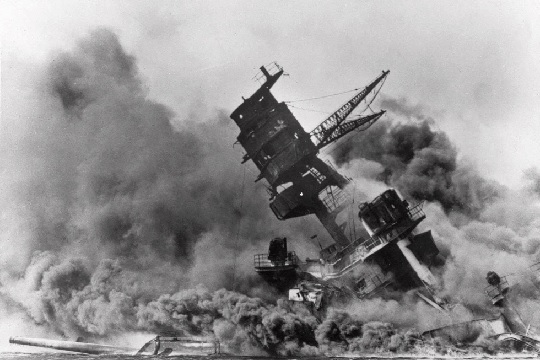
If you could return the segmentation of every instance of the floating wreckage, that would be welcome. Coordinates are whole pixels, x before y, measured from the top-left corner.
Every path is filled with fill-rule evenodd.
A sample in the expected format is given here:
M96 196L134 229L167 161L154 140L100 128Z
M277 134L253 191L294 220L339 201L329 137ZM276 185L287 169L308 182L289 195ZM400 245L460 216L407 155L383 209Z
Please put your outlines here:
M9 342L14 344L46 348L71 352L96 355L148 355L167 356L190 355L215 355L220 354L220 344L218 340L214 338L181 337L171 336L158 336L145 343L140 349L74 341L65 341L36 338L16 337L10 337Z
M385 71L307 134L285 102L278 102L269 90L285 72L276 62L260 68L261 72L256 78L262 83L259 89L234 110L230 116L241 129L237 139L245 151L242 162L252 160L260 172L255 181L266 179L270 196L270 208L278 219L283 220L314 214L335 242L320 251L318 259L300 260L294 251L288 251L286 238L274 238L270 243L268 253L254 255L254 270L265 280L288 295L289 300L306 303L311 306L314 314L322 317L328 306L337 306L341 302L407 291L414 291L419 298L440 311L449 312L453 305L437 297L438 280L430 269L445 264L430 232L417 233L416 228L426 216L422 209L422 203L411 205L393 189L387 190L371 201L363 203L355 210L348 186L352 180L342 175L329 163L317 157L320 149L335 142L354 130L365 131L384 114L384 110L367 115L361 114L347 120L356 108L373 92L373 97L364 110L371 109L370 105L382 86L390 71ZM521 347L540 351L540 338L531 328L526 326L506 298L509 287L505 279L490 271L488 278L489 286L486 292L501 315L493 319L480 319L424 332L424 336L441 337L458 342L473 341L481 336L514 343ZM362 228L357 228L356 223L362 224Z

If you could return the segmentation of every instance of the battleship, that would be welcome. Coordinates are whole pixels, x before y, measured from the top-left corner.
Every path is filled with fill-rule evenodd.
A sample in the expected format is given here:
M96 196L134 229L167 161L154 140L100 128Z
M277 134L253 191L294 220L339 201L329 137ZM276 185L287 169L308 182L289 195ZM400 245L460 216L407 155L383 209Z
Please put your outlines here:
M270 240L267 253L254 255L254 270L263 279L278 290L290 302L304 304L321 321L329 310L351 302L360 302L373 297L392 298L401 293L412 293L425 303L443 313L450 314L456 306L456 300L436 296L441 283L433 270L445 264L430 230L419 233L418 226L426 217L422 202L413 204L402 197L396 189L388 189L370 201L355 203L351 179L339 173L333 165L320 157L320 150L355 131L366 131L385 114L384 109L364 116L390 72L384 71L310 132L306 132L285 102L279 102L270 91L273 86L284 73L283 68L275 63L261 67L257 78L262 85L232 112L231 117L240 130L237 140L245 151L242 162L252 161L260 172L255 181L265 180L268 184L269 206L276 218L283 221L306 216L316 216L334 243L321 248L317 258L301 260L290 247L292 239L277 236ZM510 286L506 277L490 271L486 277L487 285L484 291L492 303L493 317L480 316L473 320L454 324L422 332L424 338L442 338L454 343L473 343L476 339L485 338L510 345L514 348L540 352L540 333L524 322L508 297ZM159 335L147 342L139 349L80 342L17 337L11 338L9 343L89 354L120 354L171 356L183 354L222 355L219 341L215 338L199 338ZM358 115L351 116L362 102L366 102L365 110ZM533 270L540 271L540 262L532 266Z
M368 130L386 111L380 111L348 118L360 104L373 94L364 111L369 109L389 73L384 71L317 126L313 131L307 133L284 102L278 102L270 90L285 71L276 63L260 67L261 73L255 77L262 83L259 89L235 109L230 116L240 129L237 140L245 150L243 161L252 160L260 172L255 181L265 179L268 184L271 210L280 221L314 214L327 231L334 243L320 251L319 258L301 261L294 251L288 251L287 239L278 237L271 240L268 253L254 255L254 269L261 277L287 295L289 300L308 304L314 313L322 318L328 308L352 301L360 301L366 298L391 296L397 292L413 292L420 299L439 311L450 313L456 304L450 299L441 299L436 295L440 284L432 269L444 264L430 230L418 234L417 227L426 217L421 203L412 205L401 197L395 189L388 189L371 201L359 204L357 216L365 231L357 231L350 215L353 204L349 185L352 180L342 175L329 163L319 157L319 150L337 141L351 132ZM423 336L444 338L453 342L472 342L481 336L512 344L517 348L540 351L540 335L530 325L526 325L507 297L510 287L506 279L493 272L488 272L486 292L498 316L490 319L481 318L424 332Z
M354 130L365 131L384 114L384 110L348 119L355 109L372 93L377 93L390 71L384 71L375 79L309 133L305 131L285 103L277 101L270 90L283 73L283 69L274 63L272 67L260 67L265 80L259 89L232 112L231 117L241 129L237 139L246 152L242 161L252 160L261 172L256 181L264 179L269 183L270 208L278 219L282 220L314 214L335 242L320 251L319 258L301 262L294 252L287 251L287 240L278 238L271 240L268 254L256 254L254 260L255 269L264 279L282 288L303 279L303 286L289 288L289 300L305 299L305 282L315 282L320 286L330 284L360 298L370 297L385 291L404 291L418 288L418 296L440 309L444 305L433 293L438 282L429 267L437 263L439 252L429 231L418 234L414 230L425 217L421 203L412 206L393 189L389 189L373 200L359 205L358 216L367 236L356 236L355 226L347 221L351 205L351 196L348 189L351 180L341 174L329 163L318 157L319 150L337 141ZM321 309L325 299L316 301ZM311 293L310 298L318 298Z

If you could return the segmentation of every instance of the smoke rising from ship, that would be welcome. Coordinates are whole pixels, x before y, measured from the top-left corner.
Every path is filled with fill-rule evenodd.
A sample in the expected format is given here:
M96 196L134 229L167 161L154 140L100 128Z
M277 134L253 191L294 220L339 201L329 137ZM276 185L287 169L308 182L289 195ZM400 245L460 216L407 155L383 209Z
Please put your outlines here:
M252 250L273 235L285 235L299 243L311 235L308 224L299 221L277 222L266 205L266 193L248 176L242 193L243 169L238 164L241 156L232 146L237 131L225 113L219 111L213 119L198 119L195 114L181 120L164 106L148 98L143 79L138 74L135 59L124 51L116 36L107 30L98 30L79 42L75 50L54 55L47 67L17 78L7 78L6 130L2 141L1 238L1 312L18 311L30 321L64 336L104 337L129 331L179 331L191 334L217 333L233 350L257 352L262 346L276 353L316 353L315 344L353 349L404 349L414 345L418 334L401 329L419 327L419 313L430 313L422 304L408 299L369 302L342 313L334 312L320 325L304 307L274 300L270 289L262 288L250 274ZM360 158L377 163L383 171L373 179L398 188L407 198L430 201L428 221L438 243L451 256L442 270L443 290L479 307L486 302L481 291L486 271L493 269L507 273L524 270L525 262L538 255L540 238L538 231L539 210L507 199L503 188L481 178L472 168L459 162L453 145L444 133L432 130L429 119L417 114L422 109L405 107L403 103L387 100L385 105L396 114L415 117L414 123L381 122L350 141L335 154L336 163L343 166ZM538 310L530 290L519 288L519 305L538 325ZM381 307L389 309L388 314L404 313L376 323ZM247 231L237 238L239 224ZM494 256L477 258L487 250ZM440 320L434 313L432 325ZM231 291L233 286L246 295ZM233 271L240 280L234 283ZM237 257L236 268L230 263Z
M203 331L200 320L189 307L184 311L158 306L172 301L159 298L156 294L177 294L178 289L189 289L201 282L212 290L227 287L268 298L274 298L273 290L258 282L243 259L250 258L258 241L266 243L269 232L297 238L306 222L282 226L263 205L267 194L250 180L245 181L245 197L240 188L242 180L241 154L233 149L233 127L226 115L218 112L215 119L183 119L178 130L172 127L173 115L166 107L148 99L133 57L125 53L114 34L106 30L97 30L81 41L73 51L55 54L47 67L30 74L6 79L12 101L6 108L6 130L3 134L2 194L5 200L2 206L2 269L1 280L2 312L20 311L25 318L65 336L103 336L131 330L184 330L189 333ZM242 260L233 268L234 256ZM240 224L250 232L239 233ZM177 317L190 318L175 323ZM260 305L262 300L248 299Z
M262 227L272 215L261 205L267 194L246 180L246 193L240 209L241 197L242 168L238 163L239 153L233 149L233 128L225 114L218 112L215 119L206 120L193 117L181 120L180 129L174 129L171 123L177 121L171 111L162 105L148 99L133 58L124 52L114 34L100 29L81 42L73 52L56 54L42 74L31 80L37 82L36 90L27 97L36 97L31 107L20 113L27 98L18 101L19 108L12 107L12 117L7 120L4 148L6 196L12 203L5 204L6 213L22 215L12 218L26 223L6 223L26 230L28 248L21 261L17 245L18 258L4 252L5 260L15 270L27 264L34 250L48 250L78 253L88 258L121 257L128 263L133 259L138 269L145 264L167 263L176 266L192 264L196 241L212 235L222 236L214 242L225 251L231 251L239 218L250 233L241 243L266 239L268 227ZM5 240L21 245L20 239L10 239L6 236Z
M411 106L406 100L386 97L381 103L381 107L389 109L390 121L379 121L367 131L356 134L334 150L331 154L335 161L355 176L357 189L373 187L373 183L379 181L396 188L408 199L428 202L427 218L420 228L431 229L438 246L447 258L444 268L436 270L442 278L442 296L456 297L476 311L490 306L483 291L486 271L493 269L503 274L512 274L508 280L514 283L513 299L518 305L520 312L535 326L540 325L538 298L538 274L534 274L529 267L540 258L540 234L538 230L540 208L535 200L537 176L537 170L531 169L523 175L529 184L520 191L512 191L495 182L483 179L472 165L459 158L457 151L446 134L433 128L434 121L421 106ZM462 315L462 321L467 318L466 310Z
M432 125L435 121L423 112L421 106L409 106L404 99L398 100L386 97L381 103L381 107L389 110L392 116L399 121L379 121L367 131L355 135L338 147L331 155L338 164L348 163L357 158L374 161L384 167L376 178L390 186L398 188L406 198L440 203L447 212L454 210L470 216L476 215L490 202L499 196L503 191L500 185L482 178L472 166L457 160L457 150L444 132L433 130ZM403 123L400 119L409 120Z

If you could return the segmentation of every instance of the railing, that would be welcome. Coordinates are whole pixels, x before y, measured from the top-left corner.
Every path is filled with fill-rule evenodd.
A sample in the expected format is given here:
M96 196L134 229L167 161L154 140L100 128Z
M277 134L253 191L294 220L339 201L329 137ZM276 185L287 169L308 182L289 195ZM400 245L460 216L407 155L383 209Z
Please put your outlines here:
M266 65L265 67L271 77L273 75L284 69L276 62L270 62L272 63ZM266 78L266 77L262 71L259 71L253 78L253 79L261 84L261 85L265 83L267 79Z
M373 236L366 240L361 244L364 248L365 252L369 252L374 248L380 245L388 243L397 238L401 236L408 231L413 228L420 221L425 218L425 214L422 208L423 206L423 202L421 202L416 205L408 209L408 216L409 220L405 221L402 221L392 225L389 230L380 233Z
M410 231L426 216L422 208L423 206L423 201L408 209L408 220L401 220L401 222L389 225L389 230L383 231L366 239L359 238L338 252L327 259L329 264L334 264L346 255L351 254L350 258L353 263L360 259L363 260L369 255L369 252L378 246L386 244Z
M290 267L294 267L298 265L298 258L293 250L287 253L287 258L283 260L273 261L268 260L268 254L258 254L254 255L254 267L259 268L269 268Z
M359 245L364 241L361 237L348 245L344 248L337 252L327 259L328 264L332 264L334 263L345 256L346 254L353 253L357 247Z
M425 214L423 210L423 201L410 208L409 207L408 213L411 220L415 221L421 218L425 218Z
M325 267L325 276L332 278L341 276L354 268L355 264L365 259L368 254L368 250L360 244L371 239L366 240L359 238L348 246L337 253L330 259L328 261Z
M365 240L361 245L365 250L365 251L369 252L370 251L377 246L387 243L386 239L385 238L376 236L378 237L371 237Z
M348 196L344 191L337 187L334 191L331 187L327 187L325 196L321 199L328 212L332 212L339 207L346 201Z

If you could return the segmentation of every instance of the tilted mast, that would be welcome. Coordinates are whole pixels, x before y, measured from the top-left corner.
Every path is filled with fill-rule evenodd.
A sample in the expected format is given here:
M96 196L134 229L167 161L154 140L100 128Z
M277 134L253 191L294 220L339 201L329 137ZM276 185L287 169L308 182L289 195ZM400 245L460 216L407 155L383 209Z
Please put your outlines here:
M350 132L357 129L361 130L365 130L378 120L386 111L383 110L379 112L371 115L360 117L357 119L346 122L340 125L335 127L333 130L328 132L329 133L324 139L319 142L316 142L316 147L320 149L336 141Z
M318 149L338 139L333 136L334 140L327 141L336 131L339 132L339 128L342 123L369 94L370 92L374 90L379 83L384 80L389 73L389 71L383 71L382 74L371 83L355 95L341 107L327 118L318 126L309 133ZM380 113L379 118L384 112L384 111ZM362 124L357 125L361 126Z
M270 206L277 218L282 220L311 214L315 214L340 248L347 246L350 242L343 230L336 222L336 216L343 209L343 205L346 195L340 191L350 182L328 164L317 157L318 151L323 147L337 140L355 129L366 129L384 114L384 111L350 121L344 122L352 112L377 86L388 75L388 71L382 73L379 77L358 93L310 133L306 132L284 102L278 102L271 93L270 89L283 73L283 69L275 63L270 68L260 67L265 80L261 87L232 113L231 117L241 129L237 139L246 151L244 161L251 159L260 171L257 181L264 178L269 183L272 196Z

